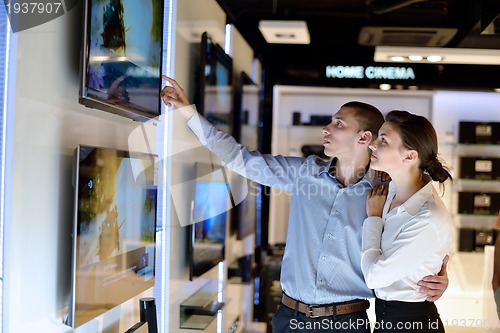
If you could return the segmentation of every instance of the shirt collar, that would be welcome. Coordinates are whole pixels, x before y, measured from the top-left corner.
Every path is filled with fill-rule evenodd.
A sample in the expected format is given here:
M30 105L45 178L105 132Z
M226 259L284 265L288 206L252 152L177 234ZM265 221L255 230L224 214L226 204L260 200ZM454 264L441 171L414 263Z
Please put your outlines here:
M371 169L369 163L362 179L359 180L356 184L360 183L360 182L364 181L368 182L371 186L372 188L376 185L381 183L380 178L375 170ZM336 165L338 159L339 158L335 157L322 167L320 168L319 173L319 174L326 173L324 172L329 173L332 167ZM331 176L334 177L336 180L336 176Z
M414 194L402 205L406 212L413 216L417 214L421 209L424 204L432 197L434 192L434 188L431 181L429 177L424 176L424 180L428 182L422 188ZM395 193L395 186L391 180L389 187L389 192Z

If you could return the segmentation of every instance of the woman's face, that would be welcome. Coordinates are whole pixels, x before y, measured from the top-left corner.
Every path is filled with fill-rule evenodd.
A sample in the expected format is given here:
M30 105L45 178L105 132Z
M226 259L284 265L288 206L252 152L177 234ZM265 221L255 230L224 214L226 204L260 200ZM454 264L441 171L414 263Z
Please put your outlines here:
M385 122L382 126L379 131L378 137L369 147L372 151L370 164L371 168L389 173L394 170L399 169L402 165L408 150L403 147L401 138L399 133L391 123Z

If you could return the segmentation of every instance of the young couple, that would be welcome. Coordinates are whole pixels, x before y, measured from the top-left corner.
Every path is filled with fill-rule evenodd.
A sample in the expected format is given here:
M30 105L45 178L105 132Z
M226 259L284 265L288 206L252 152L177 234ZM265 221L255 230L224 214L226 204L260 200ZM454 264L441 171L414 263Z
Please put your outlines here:
M291 193L291 199L287 239L282 265L280 281L283 293L282 301L272 320L273 332L371 332L366 310L369 306L367 299L376 295L377 332L411 331L426 332L444 332L443 326L434 303L444 292L448 284L446 272L447 252L450 243L451 225L450 219L430 180L445 181L450 176L437 159L437 139L433 127L425 118L400 111L389 112L386 121L378 109L366 103L356 102L345 103L333 116L331 123L323 128L323 143L325 154L333 159L327 162L314 155L306 158L277 156L251 151L239 144L230 136L216 129L191 106L185 93L175 80L162 76L173 86L165 86L160 95L166 106L174 106L200 141L234 171L260 184L281 189ZM392 179L388 186L382 183L374 170L386 171Z

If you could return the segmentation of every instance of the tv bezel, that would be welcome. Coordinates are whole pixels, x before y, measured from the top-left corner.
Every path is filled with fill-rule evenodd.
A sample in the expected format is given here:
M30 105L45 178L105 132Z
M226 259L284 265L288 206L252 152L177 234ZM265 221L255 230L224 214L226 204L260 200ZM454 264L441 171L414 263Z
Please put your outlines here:
M79 103L85 106L125 117L140 122L146 122L161 115L162 111L160 95L162 81L159 78L158 103L158 110L157 114L146 112L135 108L109 103L104 100L94 97L88 95L88 77L89 67L90 45L90 36L91 18L90 13L92 0L84 0L83 17L83 27L82 46L80 72L80 76ZM163 73L163 62L161 58L163 54L163 46L160 42L160 73ZM163 35L164 15L161 15L161 35ZM161 8L164 8L164 0L158 0L162 4Z
M245 146L245 142L241 142L242 134L243 117L244 85L251 85L258 86L245 71L241 71L240 74L238 84L235 88L234 98L233 137L240 143ZM252 234L256 233L258 214L257 208L258 202L257 196L255 199L255 220L252 228L244 228L243 225L246 221L242 221L242 216L247 205L246 198L235 207L234 212L231 216L231 233L236 232L236 240L242 240ZM250 185L260 187L261 185L250 180L247 180L248 191L250 192ZM259 146L259 133L258 128L256 125L257 147Z
M217 61L223 65L227 70L228 75L227 80L228 86L233 86L233 60L223 49L219 44L213 42L211 38L207 32L204 32L201 37L200 50L197 73L197 84L194 101L198 112L206 117L205 102L206 97L205 90L207 86L207 78L205 74L207 64L214 65ZM228 123L230 129L228 134L232 135L234 114L234 110L230 110L230 119ZM233 102L232 100L231 107L233 107Z
M222 254L217 263L208 268L204 269L200 274L194 275L194 255L195 233L194 208L196 197L196 187L192 201L192 218L191 223L188 227L188 252L189 280L192 281L196 278L200 277L215 267L220 263L224 261L226 256L225 251L225 243L228 236L227 231L227 225L229 222L230 214L230 210L232 206L232 195L227 175L223 167L220 165L212 163L195 162L195 173L197 179L210 173L206 171L221 170L223 177L223 182L227 185L228 191L228 197L231 201L231 206L228 206L228 210L224 214L226 215L225 226L225 234ZM196 179L194 185L196 186ZM203 221L197 222L202 223Z
M73 154L72 182L73 188L73 203L74 205L73 214L72 245L71 284L71 292L67 315L64 323L73 328L77 328L106 313L107 311L97 314L89 320L76 326L76 310L77 282L78 256L79 252L78 247L78 229L79 225L78 221L79 185L80 163L80 156L82 147L100 149L110 149L129 157L138 156L146 156L158 160L158 156L154 154L126 151L113 148L96 146L91 145L79 144L76 148ZM155 218L155 229L153 243L155 249L154 258L154 262L151 264L153 268L153 277L149 283L151 285L150 289L154 285L156 277L155 270L157 257L156 252L156 228L158 224L157 216L158 208L158 195L157 197L154 214ZM132 295L130 299L139 295L140 294ZM154 167L156 167L158 163L154 162Z

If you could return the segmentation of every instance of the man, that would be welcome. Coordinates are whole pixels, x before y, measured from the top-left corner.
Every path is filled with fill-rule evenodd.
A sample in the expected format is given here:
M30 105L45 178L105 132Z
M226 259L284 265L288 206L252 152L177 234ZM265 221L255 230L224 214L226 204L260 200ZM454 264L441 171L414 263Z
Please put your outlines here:
M492 282L492 286L494 294L494 297L496 305L498 318L500 319L500 237L497 236L494 247L494 264ZM500 212L496 222L496 228L500 228Z
M373 298L373 292L366 286L360 266L362 224L366 216L366 195L379 179L369 167L370 155L368 147L385 119L378 109L366 103L352 102L344 104L332 118L331 123L323 128L323 143L325 155L334 158L327 163L316 156L304 158L264 155L241 146L231 137L216 129L191 106L182 88L171 78L163 76L172 86L165 87L160 94L166 106L174 106L188 121L188 125L203 144L225 162L230 169L256 182L292 193L287 238L280 279L283 294L282 302L273 319L272 324L274 333L299 332L321 332L338 330L354 332L370 332L366 310L369 305L365 298ZM440 298L447 286L447 278L445 272L443 277L435 276L427 277L421 282L422 292L427 293L430 301Z

